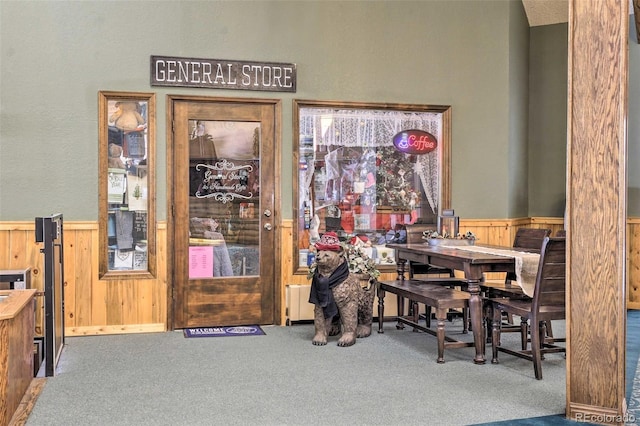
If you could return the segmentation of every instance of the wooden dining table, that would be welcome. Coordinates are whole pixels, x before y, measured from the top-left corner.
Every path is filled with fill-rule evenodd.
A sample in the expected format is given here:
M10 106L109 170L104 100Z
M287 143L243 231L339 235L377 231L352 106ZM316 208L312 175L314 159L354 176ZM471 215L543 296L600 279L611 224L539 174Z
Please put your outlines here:
M473 251L464 250L464 246L459 247L440 245L432 246L426 243L389 244L385 246L394 249L397 266L398 280L404 280L407 271L412 279L411 264L427 264L462 271L467 282L470 295L469 304L469 312L474 341L475 351L474 364L485 364L485 333L483 323L483 302L481 297L479 284L484 278L484 274L490 272L515 272L515 258L507 256ZM486 246L494 248L496 246Z

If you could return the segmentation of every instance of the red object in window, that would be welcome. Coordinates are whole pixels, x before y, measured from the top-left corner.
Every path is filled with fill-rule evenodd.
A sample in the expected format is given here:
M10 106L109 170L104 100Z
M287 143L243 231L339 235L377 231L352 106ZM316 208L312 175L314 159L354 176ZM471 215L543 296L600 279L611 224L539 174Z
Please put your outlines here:
M341 214L341 226L344 231L348 233L353 233L355 225L354 212L350 210L343 210Z

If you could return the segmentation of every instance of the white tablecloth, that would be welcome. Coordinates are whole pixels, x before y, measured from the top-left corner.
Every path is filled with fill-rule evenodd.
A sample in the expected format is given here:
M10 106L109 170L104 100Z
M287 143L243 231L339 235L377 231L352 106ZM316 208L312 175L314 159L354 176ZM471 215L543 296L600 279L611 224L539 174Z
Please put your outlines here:
M515 259L515 271L517 279L517 283L522 289L525 294L532 297L534 290L540 256L540 254L534 253L524 252L513 250L479 246L449 246L462 250L511 257ZM445 242L442 246L447 246Z

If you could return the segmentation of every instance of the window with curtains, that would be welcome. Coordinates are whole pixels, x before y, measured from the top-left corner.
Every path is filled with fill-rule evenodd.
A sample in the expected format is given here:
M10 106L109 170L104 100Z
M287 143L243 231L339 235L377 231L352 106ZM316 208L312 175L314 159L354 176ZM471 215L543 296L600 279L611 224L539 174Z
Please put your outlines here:
M322 234L329 231L336 232L341 240L348 241L357 238L364 242L371 255L383 270L386 264L393 270L394 261L392 253L384 246L389 242L407 242L407 226L417 224L435 224L438 212L450 206L450 106L444 106L329 102L296 100L294 104L294 147L297 165L294 175L296 191L294 227L296 270L304 272L309 260L309 249Z

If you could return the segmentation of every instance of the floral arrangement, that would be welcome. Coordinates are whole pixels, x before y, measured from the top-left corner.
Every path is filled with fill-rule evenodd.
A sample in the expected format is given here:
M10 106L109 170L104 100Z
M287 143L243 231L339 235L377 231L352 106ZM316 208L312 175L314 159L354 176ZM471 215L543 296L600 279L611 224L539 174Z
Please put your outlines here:
M380 272L377 268L374 260L367 255L362 245L356 244L351 244L343 242L339 244L342 246L344 255L347 260L350 272L356 274L368 274L371 279L376 279L380 276ZM307 277L309 279L313 278L317 265L315 261L309 266L309 271Z
M376 279L380 276L380 272L377 268L374 260L367 255L362 246L349 244L343 244L345 256L347 259L349 266L350 272L358 274L367 274L372 278Z
M473 232L468 231L464 234L458 233L455 237L450 235L446 232L441 235L437 231L433 230L424 230L422 239L458 239L475 241L477 238Z

